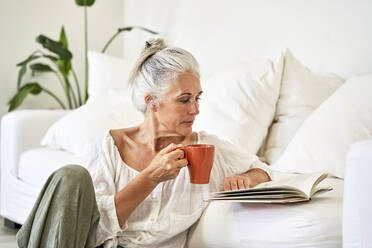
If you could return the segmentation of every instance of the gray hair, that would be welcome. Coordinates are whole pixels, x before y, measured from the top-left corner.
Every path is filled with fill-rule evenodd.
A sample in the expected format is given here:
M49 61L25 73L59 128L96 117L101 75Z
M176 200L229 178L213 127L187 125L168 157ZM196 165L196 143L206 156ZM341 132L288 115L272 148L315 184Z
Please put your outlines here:
M199 77L199 65L193 55L185 50L177 47L171 47L166 44L163 39L159 38L157 39L153 39L146 41L146 44L141 53L140 57L132 71L129 82L132 86L132 100L135 107L140 111L146 113L147 105L145 101L145 96L149 94L156 97L158 101L169 91L172 81L175 79L181 74L185 72L190 72Z

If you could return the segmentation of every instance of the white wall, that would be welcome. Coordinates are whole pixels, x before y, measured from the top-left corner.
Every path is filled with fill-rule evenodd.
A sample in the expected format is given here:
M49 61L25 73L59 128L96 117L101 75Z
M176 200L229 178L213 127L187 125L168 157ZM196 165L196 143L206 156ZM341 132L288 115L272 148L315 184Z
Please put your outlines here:
M0 116L6 113L8 108L7 103L16 91L16 86L18 69L15 65L24 59L36 49L40 47L35 41L36 36L40 34L44 34L54 39L58 39L61 26L64 24L70 48L74 56L73 62L82 86L84 81L84 49L83 8L76 6L74 0L63 1L59 0L0 0L0 6ZM89 35L89 50L101 50L105 43L123 22L123 0L107 1L102 1L98 0L93 6L88 9ZM58 108L58 104L46 94L42 96L29 96L24 103L21 108ZM60 84L56 81L55 76L50 75L42 78L41 83L46 87L58 91L58 95L63 95ZM122 56L122 37L118 37L110 47L107 53L118 56ZM33 80L29 76L24 79Z
M172 44L182 47L193 53L200 63L202 76L207 77L211 74L239 61L244 61L259 57L265 57L274 58L282 51L289 47L297 58L312 69L319 72L333 72L346 78L355 75L372 72L372 7L372 1L368 0L231 0L159 0L155 1L147 0L125 0L124 17L124 24L131 24L144 25L161 31ZM131 35L125 43L124 55L135 58L141 44Z
M135 26L137 25L146 27L155 31L160 32L162 36L166 36L174 20L177 20L177 8L182 4L183 0L155 0L157 1L149 0L124 0L124 22L125 26ZM140 31L133 31L130 33L126 34L124 42L124 57L131 60L137 59L141 50L144 45L146 40L155 37L148 33Z

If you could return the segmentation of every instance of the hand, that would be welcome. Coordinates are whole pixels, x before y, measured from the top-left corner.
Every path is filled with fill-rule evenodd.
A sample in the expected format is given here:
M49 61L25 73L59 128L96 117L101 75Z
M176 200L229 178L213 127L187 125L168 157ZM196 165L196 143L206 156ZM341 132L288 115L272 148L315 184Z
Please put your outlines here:
M244 189L252 187L252 182L249 175L244 174L242 175L236 175L224 178L223 184L224 188L225 191L232 190Z
M181 168L187 166L188 162L184 157L184 151L176 148L180 148L183 145L176 145L171 143L157 154L146 169L145 168L142 172L147 175L150 180L156 184L168 180L173 179L177 177Z

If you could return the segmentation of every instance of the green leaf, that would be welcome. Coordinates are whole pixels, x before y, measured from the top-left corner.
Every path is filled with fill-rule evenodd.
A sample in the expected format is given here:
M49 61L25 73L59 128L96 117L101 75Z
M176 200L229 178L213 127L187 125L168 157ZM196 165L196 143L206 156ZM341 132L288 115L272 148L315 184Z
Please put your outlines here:
M75 0L75 3L79 6L85 6L89 7L93 5L95 2L95 0Z
M28 58L21 62L16 65L17 66L21 66L21 67L18 74L17 84L17 88L19 91L22 81L22 79L24 75L26 72L27 68L27 64L32 61L41 57L38 55L33 55L37 52L33 52Z
M64 28L64 26L62 26L60 33L60 37L59 41L63 44L63 47L67 49L68 48L68 44L67 39Z
M44 48L58 55L61 60L70 61L72 58L72 53L66 48L64 46L62 42L53 40L49 38L44 35L39 35L36 39L37 42L41 44Z
M58 58L54 56L50 55L43 55L43 57L47 58L54 62L57 62L58 60Z
M71 69L71 63L70 61L58 60L58 69L61 73L63 76L68 77ZM65 49L68 49L68 44L67 39L63 25L60 32L60 41Z
M36 55L32 55L34 54L30 55L27 59L23 61L18 63L16 66L21 66L25 65L31 61L36 59L40 57L41 56Z
M9 105L9 111L12 111L20 106L24 100L27 96L30 93L35 95L39 94L42 90L42 87L36 82L32 82L34 83L28 83L21 87L8 103Z
M64 77L68 77L69 75L69 73L71 69L71 62L69 61L67 62L62 60L58 60L57 65L58 63L58 69L60 72Z
M23 64L20 69L18 74L17 87L18 91L20 88L22 79L25 73L27 68L27 64Z
M40 63L37 63L30 65L30 69L32 70L32 72L33 77L35 73L38 72L54 72L54 70L47 64Z

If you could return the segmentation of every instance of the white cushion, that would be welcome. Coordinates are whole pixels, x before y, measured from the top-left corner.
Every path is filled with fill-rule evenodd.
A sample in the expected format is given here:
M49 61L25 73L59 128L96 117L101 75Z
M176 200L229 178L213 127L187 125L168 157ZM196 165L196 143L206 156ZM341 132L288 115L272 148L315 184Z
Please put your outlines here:
M132 64L125 60L96 52L91 51L88 53L89 65L89 99L86 104L74 110L52 125L48 130L41 142L41 145L56 149L63 149L78 155L83 154L86 145L108 129L121 128L137 124L143 119L143 115L133 107L131 100L130 90L127 82Z
M326 75L318 75L306 67L293 56L288 49L285 53L283 74L279 98L277 105L274 122L270 128L264 151L265 160L270 164L276 161L282 154L296 132L306 118L326 99L345 81L337 76L332 74Z
M243 148L249 152L255 154L261 145L266 135L274 116L276 103L279 93L283 62L283 57L281 57L275 65L268 59L259 59L237 65L231 68L217 74L210 78L205 84L200 105L200 113L195 122L194 129L207 131L231 142Z
M200 219L189 232L189 240L188 247L192 248L195 247L201 248L212 247L230 247L249 248L253 247L268 248L279 248L315 247L319 248L342 247L342 211L343 179L328 178L320 183L320 186L332 186L333 190L322 195L318 195L308 202L292 204L256 204L221 202L211 202Z
M286 172L292 172L309 173L317 171L325 171L334 176L343 178L344 174L346 153L352 143L367 139L372 138L372 102L371 98L372 86L372 74L351 78L330 97L306 120L298 131L281 158L273 166L274 169Z
M89 75L89 82L88 93L89 95L88 102L96 101L98 99L102 98L106 98L109 91L112 90L124 90L127 88L130 71L132 67L132 63L127 60L92 51L88 51Z
M85 151L85 146L104 133L107 129L123 128L138 124L143 120L143 114L134 107L131 101L130 92L128 91L115 91L109 92L107 98L98 99L82 106L68 114L53 124L48 130L41 142L41 145L56 149L63 149L78 155L82 155Z
M46 181L50 174L51 174L56 170L66 165L71 164L77 164L82 165L82 159L68 152L55 150L48 148L38 148L29 150L21 154L20 158L18 174L18 178L27 183L34 186L42 187Z

